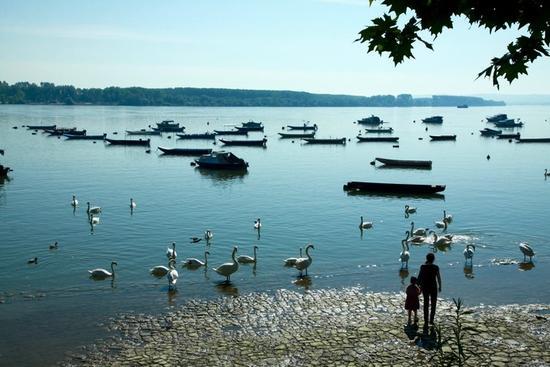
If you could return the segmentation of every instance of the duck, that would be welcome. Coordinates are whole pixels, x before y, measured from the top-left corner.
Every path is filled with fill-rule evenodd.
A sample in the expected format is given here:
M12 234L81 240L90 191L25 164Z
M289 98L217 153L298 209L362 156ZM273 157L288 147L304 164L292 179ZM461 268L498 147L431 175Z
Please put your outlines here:
M294 257L290 257L284 260L284 265L287 266L294 266L297 260L302 257L302 248L300 248L299 251L299 256L298 258Z
M532 257L535 256L535 252L534 251L528 243L523 242L519 244L520 251L523 253L524 257L524 263L526 259L526 256L529 256L530 259L529 262L532 262Z
M74 195L72 195L71 206L76 207L78 206L78 200L76 199L76 195L72 194Z
M254 246L253 248L253 252L254 256L253 257L246 255L240 255L237 259L238 262L241 263L256 263L257 258L257 254L256 254L258 247L259 246Z
M447 214L446 210L443 210L443 220L448 223L451 223L453 219L453 218L451 214Z
M545 169L544 173L544 177L549 177L550 176L550 172L548 172L548 169Z
M171 260L169 263L169 267L170 269L167 275L169 290L170 291L176 290L175 289L177 280L179 276L178 272L175 268L175 260Z
M38 263L38 259L39 258L35 257L30 259L26 262L29 264L36 264Z
M210 241L213 237L213 234L211 230L206 230L204 234L204 237L206 241Z
M299 276L302 277L303 271L305 270L307 277L307 270L309 266L310 266L312 262L312 258L309 253L310 248L311 249L315 249L313 244L308 244L305 249L305 252L307 257L302 257L296 260L294 267L301 272Z
M190 237L191 243L197 243L203 240L201 239L203 238L198 237Z
M230 276L238 270L239 266L239 264L236 259L235 256L238 250L238 246L234 246L233 249L232 254L231 256L233 261L231 262L225 263L213 269L216 272L221 275L226 277L226 282L230 282Z
M435 232L431 231L432 234L434 238L433 242L434 246L441 247L443 247L451 245L452 241L445 237L438 237L438 236Z
M90 277L96 279L102 279L110 277L114 278L115 277L115 273L114 266L119 264L116 263L118 262L112 261L111 264L111 272L101 268L94 269L92 270L88 270L89 274L90 272Z
M203 266L207 267L207 256L210 255L209 251L206 251L204 255L205 259L204 262L196 258L188 258L183 262L183 266L192 267L199 267Z
M406 239L405 239L401 241L402 248L402 252L400 254L399 259L401 262L401 269L407 269L408 267L408 262L410 257L409 248Z
M258 230L260 230L262 225L261 222L260 218L259 218L255 221L254 222L254 228Z
M428 233L429 229L427 228L417 228L415 231L414 226L414 222L411 222L411 235L422 236L426 236Z
M99 207L92 207L90 206L90 202L87 202L87 214L90 215L97 214L101 213L101 208Z
M409 205L405 205L405 214L407 214L416 213L417 209L416 207L410 207Z
M156 266L150 269L149 270L149 271L152 275L160 277L164 276L168 273L170 269L168 267L161 265L157 266Z
M51 250L55 250L58 249L58 243L56 240L54 243L49 245L49 249Z
M177 257L177 253L175 248L176 246L175 242L172 242L172 248L167 248L166 255L169 260L175 259Z
M467 244L465 249L463 252L465 259L466 263L469 259L471 264L472 260L473 262L473 257L475 253L475 249L476 249L475 245L471 244Z
M136 208L136 204L134 200L132 199L134 198L130 198L130 209L132 210Z
M360 230L372 228L373 224L372 222L364 221L363 216L360 217L360 222L359 226Z

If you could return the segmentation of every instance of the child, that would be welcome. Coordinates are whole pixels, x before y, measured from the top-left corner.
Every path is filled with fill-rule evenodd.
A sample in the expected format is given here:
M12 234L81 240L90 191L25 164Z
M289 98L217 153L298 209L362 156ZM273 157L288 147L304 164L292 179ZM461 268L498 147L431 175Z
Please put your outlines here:
M418 308L419 310L419 301L420 289L417 284L417 278L413 276L410 279L410 284L406 290L406 295L405 308L408 312L408 324L411 324L411 311L415 312L414 313L414 323L416 324L418 320L417 313Z

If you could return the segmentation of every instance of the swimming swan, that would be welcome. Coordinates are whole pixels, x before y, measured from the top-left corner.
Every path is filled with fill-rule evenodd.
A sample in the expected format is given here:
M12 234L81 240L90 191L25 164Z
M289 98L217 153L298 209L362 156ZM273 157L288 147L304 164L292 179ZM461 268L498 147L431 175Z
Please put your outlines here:
M49 245L49 249L51 250L55 250L58 249L58 243L56 240L54 243Z
M176 245L174 241L172 244L172 248L167 248L166 255L169 260L176 259L177 255L176 248L175 250Z
M75 195L74 194L72 195L71 206L75 207L78 206L78 200L77 200Z
M296 269L300 271L300 276L301 278L304 270L305 270L307 277L307 270L309 266L310 266L312 262L312 258L309 254L309 250L311 249L315 249L313 245L312 244L308 244L305 249L305 252L307 257L302 257L296 260L295 265L294 265Z
M417 209L416 207L410 207L409 205L405 205L405 214L407 214L416 213Z
M258 230L260 230L262 225L261 222L260 218L259 218L255 221L254 222L254 228Z
M206 230L204 234L204 237L206 241L210 241L213 237L213 235L212 231L208 230Z
M475 245L471 244L467 244L465 249L463 252L466 261L466 263L469 259L471 264L472 263L474 254L475 254Z
M170 269L168 267L161 265L153 267L149 270L152 275L160 277L167 275Z
M183 263L184 266L191 267L199 267L203 266L207 267L207 256L210 255L209 251L206 251L204 256L205 258L204 262L196 258L187 258Z
M367 229L372 228L373 224L372 222L364 221L363 216L360 217L360 222L359 227L362 231L362 229Z
M452 244L452 241L445 237L438 237L438 236L435 232L431 231L432 234L434 238L433 243L436 246L441 247L448 246Z
M443 210L443 220L448 223L451 223L453 219L452 215L446 213L446 210Z
M256 254L258 247L259 246L254 246L253 251L254 255L253 257L246 255L242 255L237 258L237 261L240 263L256 263L257 256Z
M285 267L286 266L294 266L297 260L302 257L302 248L300 248L299 251L299 256L298 258L294 257L290 257L284 260Z
M130 198L130 209L132 210L136 208L136 204L134 200L132 199L134 198Z
M175 268L175 260L170 260L169 265L170 269L167 275L168 283L169 287L169 291L171 290L175 290L176 283L179 276L178 272Z
M411 222L411 235L422 236L426 236L428 233L429 228L417 228L415 231L414 226L414 222Z
M101 213L101 208L99 207L91 207L89 202L87 202L87 214L90 215L97 214Z
M407 238L405 240L409 242L416 243L422 243L426 241L426 237L425 236L415 235L409 238L410 234L410 232L408 231L406 231Z
M115 276L114 266L119 264L116 263L118 262L112 261L111 264L111 272L108 271L102 268L92 269L94 270L88 270L89 274L90 272L90 277L96 279L104 279L110 277L114 278Z
M212 269L219 274L226 277L226 282L230 282L230 276L237 271L239 267L239 263L237 261L235 257L236 254L238 249L236 245L235 247L234 245L232 253L232 258L233 262L225 263L221 265L217 268Z

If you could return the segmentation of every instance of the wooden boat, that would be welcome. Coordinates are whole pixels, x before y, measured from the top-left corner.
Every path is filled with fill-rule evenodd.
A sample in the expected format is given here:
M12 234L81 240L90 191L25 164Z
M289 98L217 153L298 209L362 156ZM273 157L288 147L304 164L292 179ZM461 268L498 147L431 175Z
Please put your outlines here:
M390 166L408 168L432 168L432 161L428 160L405 160L393 159L381 158L377 157L374 159L385 165Z
M227 169L242 170L246 170L248 166L247 162L230 152L220 151L214 151L209 154L201 156L198 160L195 160L195 162L200 168L217 169Z
M67 133L62 135L68 139L66 140L101 140L105 139L107 134L99 135L81 135L67 134Z
M241 124L243 125L235 128L239 130L240 131L264 131L264 127L262 123L260 122L249 121Z
M196 156L202 156L200 155L210 154L212 151L212 149L204 148L164 148L159 146L158 149L161 150L163 154L170 155Z
M248 135L248 131L232 130L214 130L214 132L218 135Z
M503 120L505 120L508 118L507 115L508 114L497 114L486 118L487 120L487 122L495 122Z
M346 139L345 137L343 138L333 138L335 139L329 138L325 139L309 138L305 138L302 140L304 140L309 144L338 144L342 145L346 144Z
M359 124L366 125L374 125L374 126L382 124L384 121L377 116L373 115L372 115L369 117L364 118L357 120L358 125Z
M254 146L265 147L266 145L267 140L266 138L259 140L226 140L220 137L219 141L228 146Z
M126 130L126 134L129 135L139 135L144 136L157 135L161 135L161 132L162 131L141 129L142 130Z
M277 133L281 136L280 137L284 139L285 138L314 138L315 134L315 132L311 132L313 133Z
M117 139L113 139L105 138L104 140L112 145L136 146L150 146L150 139L141 139L137 140L123 139L125 140Z
M443 123L443 117L441 116L433 116L426 118L422 119L422 122L425 123L439 124Z
M27 129L32 130L52 130L56 129L56 125L27 125Z
M186 134L176 134L178 137L178 139L186 139L188 140L195 139L214 140L216 136L216 133L212 133L206 132L206 133Z
M304 130L302 131L317 130L318 128L319 127L315 124L311 125L305 123L302 125L287 125L287 128L290 130Z
M519 139L520 137L520 133L516 133L514 134L501 134L497 135L497 139Z
M394 193L414 195L420 195L433 194L439 192L444 191L446 187L445 185L435 185L413 184L384 183L374 182L364 182L352 181L343 186L344 190L349 191L358 191L378 193Z
M171 126L168 126L164 127L153 127L152 130L158 132L183 132L185 128L186 127Z
M480 130L481 135L484 136L497 136L501 134L502 134L502 130L498 130L487 128L482 129L484 130Z
M76 128L57 128L53 129L43 130L51 136L61 136L67 133L76 135L80 134L81 135L86 133L86 131L85 130L81 131L77 131Z
M432 141L455 141L456 139L456 135L429 135Z
M519 138L518 140L517 138L517 143L550 143L550 138Z
M502 120L494 122L495 127L504 128L523 127L523 123L521 122L515 122L515 120L513 119L505 119L503 120Z
M364 136L366 137L361 136L357 136L357 138L359 141L360 142L397 142L399 139L399 137L370 137Z
M367 133L380 133L378 134L385 133L389 133L389 134L393 133L393 128L389 127L391 128L384 128L368 129L370 128L365 129Z

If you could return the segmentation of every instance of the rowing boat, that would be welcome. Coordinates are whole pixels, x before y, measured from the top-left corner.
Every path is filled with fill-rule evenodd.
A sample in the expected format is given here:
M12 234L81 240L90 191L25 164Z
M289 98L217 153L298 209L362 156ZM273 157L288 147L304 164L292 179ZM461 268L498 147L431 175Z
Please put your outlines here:
M315 132L311 132L313 133L277 133L279 134L281 138L314 138L315 134Z
M267 140L266 138L259 140L226 140L220 137L219 141L228 146L256 146L265 147L266 145Z
M380 193L395 193L415 195L422 194L433 194L439 192L444 191L446 187L445 185L436 185L414 184L383 183L377 182L364 182L352 181L343 186L344 190L349 191L358 191Z
M376 160L385 165L390 166L408 168L432 168L432 161L428 160L405 160L393 159L381 158L377 157Z
M360 142L397 142L399 139L399 137L369 137L357 136L357 138L359 141Z
M104 140L112 145L136 146L150 146L150 139L145 139L147 140L141 139L137 140L123 139L125 140L115 139L111 139L105 138Z
M212 149L204 148L164 148L159 146L158 149L162 151L163 154L168 155L173 155L196 156L200 156L206 154L210 154L212 151Z
M346 143L346 139L345 137L343 138L333 138L335 139L329 138L324 139L310 138L302 138L309 144L340 144L342 145Z
M429 135L432 141L455 141L456 139L456 135Z

